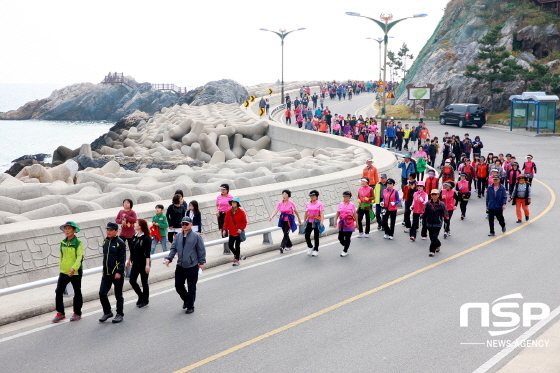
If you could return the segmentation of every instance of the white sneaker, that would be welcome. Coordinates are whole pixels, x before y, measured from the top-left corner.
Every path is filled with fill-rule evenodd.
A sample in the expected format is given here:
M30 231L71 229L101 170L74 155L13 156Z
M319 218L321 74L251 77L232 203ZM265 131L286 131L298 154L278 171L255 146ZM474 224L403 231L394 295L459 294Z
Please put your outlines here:
M392 240L393 240L393 236L389 236L389 239Z
M318 251L317 250L313 250L312 252L312 256L314 256L314 257L318 256Z
M364 235L365 238L369 238L369 234L367 233L365 234Z
M386 234L384 234L384 239L388 239L390 237Z
M410 229L408 228L404 230L404 233L409 233L410 231Z
M428 238L426 237L422 237L422 240L426 240Z
M283 249L286 251L292 250L292 247L287 247Z
M349 253L342 251L344 252L341 252L340 256L342 257L346 257L348 254Z
M449 230L447 233L448 236L451 236L451 232Z
M308 248L307 253L308 256L311 256L313 251L313 249L312 248Z
M357 238L363 238L364 237L364 233L362 232L359 233Z

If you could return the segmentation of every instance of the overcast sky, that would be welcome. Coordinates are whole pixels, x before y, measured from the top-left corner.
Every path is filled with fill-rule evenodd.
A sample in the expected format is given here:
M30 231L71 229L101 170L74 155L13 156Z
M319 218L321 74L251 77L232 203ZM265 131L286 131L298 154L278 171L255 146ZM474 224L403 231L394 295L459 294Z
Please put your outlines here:
M0 28L2 55L0 59L0 83L45 83L68 84L83 82L100 82L108 71L124 72L140 82L171 83L181 86L198 86L208 81L229 78L246 85L280 80L280 38L272 33L258 30L263 27L273 30L307 28L287 36L285 44L285 80L369 79L378 77L378 43L365 38L382 36L381 29L370 20L344 15L348 10L377 19L382 12L392 13L396 19L426 12L429 17L406 20L392 28L389 49L396 50L406 41L415 57L439 23L448 0L382 0L309 1L293 0L272 1L192 0L162 0L151 2L120 0L114 1L100 0L87 2L72 0L0 0Z

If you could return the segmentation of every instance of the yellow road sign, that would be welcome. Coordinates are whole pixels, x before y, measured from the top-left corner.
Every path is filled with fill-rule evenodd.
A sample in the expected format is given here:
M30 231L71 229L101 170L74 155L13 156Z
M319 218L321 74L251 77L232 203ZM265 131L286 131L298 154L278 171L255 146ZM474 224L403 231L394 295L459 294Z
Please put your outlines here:
M377 88L377 92L384 92L385 90L383 86L380 86Z
M380 80L376 83L379 85L384 85L384 81Z
M268 94L271 95L272 95L274 91L272 90L274 89L268 89Z
M395 97L394 93L392 90L387 96L387 98L392 99L396 98Z
M265 108L261 108L258 110L260 110L259 114L260 116L264 116L265 114Z
M247 107L245 108L249 107L249 101L247 100L245 100L243 105L245 106L243 107Z
M254 102L256 98L256 96L252 95L249 100L250 102Z

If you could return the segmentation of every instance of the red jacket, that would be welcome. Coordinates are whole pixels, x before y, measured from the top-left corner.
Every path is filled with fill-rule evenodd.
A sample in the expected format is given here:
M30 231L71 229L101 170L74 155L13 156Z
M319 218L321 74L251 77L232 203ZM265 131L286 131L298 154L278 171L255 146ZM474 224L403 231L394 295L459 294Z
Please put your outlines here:
M225 214L223 229L228 231L229 235L234 236L238 236L239 234L237 230L238 229L244 230L247 225L247 218L246 214L244 210L239 207L236 212L232 213L231 207Z
M424 191L425 189L426 193L430 194L432 189L438 189L439 179L435 177L428 177L426 178L425 179L425 186Z
M476 170L476 172L477 178L486 179L488 176L488 171L489 165L486 163L481 164L477 165Z

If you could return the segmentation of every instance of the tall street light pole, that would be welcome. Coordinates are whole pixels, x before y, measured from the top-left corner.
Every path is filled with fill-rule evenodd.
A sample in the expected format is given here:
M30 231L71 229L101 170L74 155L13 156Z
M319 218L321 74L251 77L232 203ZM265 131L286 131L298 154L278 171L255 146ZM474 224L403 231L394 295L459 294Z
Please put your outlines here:
M263 28L259 29L262 31L269 31L277 35L281 38L281 51L282 49L281 56L282 54L281 61L281 103L283 104L285 103L284 90L284 40L288 34L289 34L296 31L305 30L305 28L301 28L289 31L287 31L284 29L280 29L279 32L274 31Z
M382 56L381 47L382 42L383 44L384 38L377 38L367 37L366 39L374 40L374 41L378 42L379 46L379 80L383 79L382 78L381 73L382 75L382 67L381 60ZM389 36L389 38L394 38L391 36Z
M391 29L398 23L406 19L424 17L428 14L416 14L410 17L407 17L390 22L393 18L393 14L386 14L382 13L380 17L383 21L378 20L370 17L363 16L359 13L353 12L346 12L347 15L352 16L360 17L368 19L374 22L379 26L380 26L384 33L384 39L383 37L384 46L383 81L386 82L387 52L387 46L389 37L388 34ZM382 101L382 116L380 132L382 140L385 138L386 118L386 96L383 92Z

